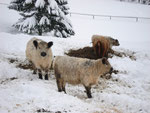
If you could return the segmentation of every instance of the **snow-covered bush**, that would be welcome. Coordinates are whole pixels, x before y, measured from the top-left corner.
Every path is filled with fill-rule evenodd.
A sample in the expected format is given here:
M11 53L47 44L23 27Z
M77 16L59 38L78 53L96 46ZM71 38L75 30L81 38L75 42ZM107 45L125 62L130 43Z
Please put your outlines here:
M23 16L23 18L19 19L17 23L13 25L20 31L22 31L29 34L36 33L37 33L40 35L45 32L50 32L54 34L55 36L59 37L63 37L65 38L75 34L70 20L65 16L69 13L68 10L69 8L67 4L68 4L67 0L12 0L10 5L9 8L12 9L19 11L21 16Z

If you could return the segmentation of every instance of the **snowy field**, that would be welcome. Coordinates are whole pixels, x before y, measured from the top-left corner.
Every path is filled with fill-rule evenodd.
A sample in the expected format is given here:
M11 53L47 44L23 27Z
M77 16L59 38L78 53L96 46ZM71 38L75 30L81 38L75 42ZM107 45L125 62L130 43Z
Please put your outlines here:
M82 16L74 15L70 16L76 35L66 39L53 37L48 34L44 36L27 35L19 32L11 26L20 18L19 13L7 8L7 5L0 4L0 74L0 113L23 113L21 112L30 113L44 112L51 113L150 113L150 50L150 20L140 20L137 22L133 19L123 19L111 18L113 19L96 17L95 19L89 16ZM108 80L100 78L98 86L93 86L92 93L93 98L88 99L82 85L75 86L69 85L66 86L66 90L67 94L61 93L58 92L54 75L51 76L49 81L39 80L37 75L33 75L31 70L24 70L16 67L17 63L25 61L25 50L27 41L33 37L37 37L47 41L53 41L52 51L54 56L62 55L70 49L76 49L91 45L91 36L94 34L98 34L111 36L119 40L121 46L113 48L115 50L130 53L135 52L136 60L132 60L128 57L122 57L122 58L115 56L109 60L113 68L120 71L118 74L112 74L112 78ZM150 17L150 6L145 5L125 3L112 0L68 0L71 12L87 13L94 14L103 14L124 16ZM8 59L17 59L19 62L10 63ZM9 3L9 0L0 0L0 3Z

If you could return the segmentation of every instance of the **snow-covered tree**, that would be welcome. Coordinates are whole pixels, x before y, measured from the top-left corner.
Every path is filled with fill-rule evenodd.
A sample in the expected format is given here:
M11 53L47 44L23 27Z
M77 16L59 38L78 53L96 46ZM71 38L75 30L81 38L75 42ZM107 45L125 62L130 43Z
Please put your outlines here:
M68 10L69 10L68 4L67 0L55 0L57 3L60 9L63 11L65 15L69 14Z
M69 7L66 5L68 4L67 0L12 0L10 5L9 8L12 9L19 11L21 16L23 16L24 17L18 20L18 21L14 26L20 30L18 31L22 31L30 34L34 33L38 33L40 35L45 32L50 32L54 34L55 36L59 37L63 37L65 38L75 34L74 33L73 28L70 21L67 17L66 15L70 12L68 12Z

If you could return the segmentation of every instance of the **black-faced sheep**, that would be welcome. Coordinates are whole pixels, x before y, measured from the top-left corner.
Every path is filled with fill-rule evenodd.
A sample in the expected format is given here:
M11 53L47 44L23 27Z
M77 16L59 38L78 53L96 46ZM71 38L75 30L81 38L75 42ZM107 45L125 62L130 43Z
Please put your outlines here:
M52 62L52 52L51 47L53 44L54 43L50 41L49 43L48 41L48 43L40 39L34 38L33 38L27 43L26 50L26 56L27 60L28 60L33 63L34 67L34 72L36 73L37 70L38 72L40 80L41 79L43 79L42 72L43 70L45 73L45 80L48 80L48 73L50 69Z
M113 53L115 52L112 50L112 46L119 46L120 45L118 40L116 39L114 39L108 36L94 35L92 37L92 42L94 50L97 56L100 58L104 57L108 57L108 52Z
M66 83L69 83L74 85L79 84L83 84L84 88L85 87L88 98L90 98L92 97L91 92L91 86L98 83L98 80L100 76L104 74L109 73L113 70L110 64L105 58L96 60L92 60L84 58L80 58L65 56L56 56L54 62L54 71L56 79L56 81L58 89L59 92L64 91L66 93L65 87Z

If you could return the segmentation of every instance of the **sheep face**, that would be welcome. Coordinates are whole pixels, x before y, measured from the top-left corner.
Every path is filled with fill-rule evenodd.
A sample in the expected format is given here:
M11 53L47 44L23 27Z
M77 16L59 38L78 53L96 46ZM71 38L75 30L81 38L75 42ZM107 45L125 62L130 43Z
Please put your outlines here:
M49 43L43 42L39 42L35 40L34 39L33 43L38 52L38 56L42 57L43 58L47 57L45 56L49 56L48 53L50 52L48 52L51 47L53 44L53 42L47 42Z
M106 58L102 58L101 61L101 63L99 65L103 67L100 68L102 68L100 73L102 74L100 75L104 75L109 73L110 75L112 73L113 69L112 67ZM101 64L102 62L102 65Z
M114 46L119 46L120 45L118 40L116 39L114 39L110 37L108 37L109 40L111 45Z

